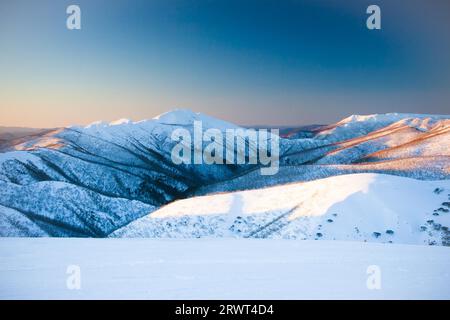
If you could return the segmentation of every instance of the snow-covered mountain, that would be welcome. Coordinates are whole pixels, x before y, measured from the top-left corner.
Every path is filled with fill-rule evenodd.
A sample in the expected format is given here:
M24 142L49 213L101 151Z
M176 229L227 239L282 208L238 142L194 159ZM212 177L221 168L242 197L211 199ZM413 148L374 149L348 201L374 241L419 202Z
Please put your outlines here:
M223 131L229 128L236 129L237 125L187 110L175 110L149 120L134 122L124 119L109 123L97 122L87 126L75 126L53 129L22 129L0 128L0 235L41 236L84 236L103 237L175 200L198 195L260 188L294 182L308 181L343 174L369 172L384 173L426 180L442 180L450 178L450 116L399 114L352 116L332 125L304 127L285 133L280 140L280 170L275 176L261 176L259 165L175 165L169 156L175 143L170 137L175 128L184 128L192 133L194 121L202 121L203 129L214 128Z
M149 120L134 122L124 119L109 123L97 122L84 127L76 126L51 130L45 130L39 134L22 135L19 139L14 138L3 143L3 151L0 155L0 202L4 227L0 233L8 235L18 232L22 235L62 235L103 236L125 224L175 199L184 197L185 192L206 183L216 182L226 178L232 178L248 166L217 166L175 165L171 159L171 151L176 142L171 139L173 129L181 127L192 131L194 121L201 121L204 129L213 128L221 130L238 127L232 124L197 113L186 110L176 110ZM9 224L13 225L12 232L6 228ZM110 209L104 203L115 206Z

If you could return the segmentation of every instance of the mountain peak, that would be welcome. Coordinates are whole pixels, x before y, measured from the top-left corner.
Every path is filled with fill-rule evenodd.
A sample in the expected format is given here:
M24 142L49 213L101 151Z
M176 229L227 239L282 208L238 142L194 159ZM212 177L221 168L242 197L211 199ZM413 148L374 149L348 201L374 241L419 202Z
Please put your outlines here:
M165 123L170 123L183 124L186 122L191 122L197 118L198 118L202 115L200 113L196 113L188 109L184 109L180 108L182 109L174 109L170 111L161 114L153 118L153 120L157 120L158 122Z
M174 110L164 113L152 119L156 121L161 124L176 125L192 125L196 121L201 121L204 127L221 129L221 130L229 128L237 128L238 126L229 122L221 120L221 119L209 116L199 112L194 112L188 109L174 109Z
M111 122L108 124L113 126L115 125L128 124L132 122L131 120L126 118L121 118L123 119L119 119Z

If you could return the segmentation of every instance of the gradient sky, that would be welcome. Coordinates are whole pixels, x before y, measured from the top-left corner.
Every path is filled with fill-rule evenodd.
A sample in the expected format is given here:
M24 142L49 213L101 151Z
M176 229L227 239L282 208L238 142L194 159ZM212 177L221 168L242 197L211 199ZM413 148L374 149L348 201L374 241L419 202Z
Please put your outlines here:
M384 1L348 0L208 1L204 0L176 1L130 1L0 0L0 125L7 126L51 127L122 118L141 120L175 108L187 108L241 124L291 125L333 122L351 114L404 112L450 114L450 0L394 0ZM366 28L366 7L371 4L380 5L382 13L382 30L371 31ZM66 7L71 4L79 4L82 12L82 30L66 30Z

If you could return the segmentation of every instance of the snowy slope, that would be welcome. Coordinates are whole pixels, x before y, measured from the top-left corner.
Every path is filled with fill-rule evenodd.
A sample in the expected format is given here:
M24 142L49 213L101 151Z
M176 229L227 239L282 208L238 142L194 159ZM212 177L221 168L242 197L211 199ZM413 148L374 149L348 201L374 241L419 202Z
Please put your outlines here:
M2 238L0 242L0 299L322 299L450 299L449 281L450 249L445 247L433 247L402 245L384 245L365 243L330 241L302 241L231 239L204 240L200 239L182 240L124 239L36 239ZM66 285L70 274L66 274L69 266L74 265L80 268L80 290L69 290ZM379 290L369 286L372 265L378 268Z
M153 206L138 201L105 196L64 182L48 182L44 181L25 186L0 182L0 197L4 203L9 203L9 208L0 205L0 222L3 226L0 230L0 236L40 236L44 235L57 236L69 236L100 237L105 236L114 230L137 218L154 210ZM30 221L40 228L32 228L25 225ZM36 199L45 199L45 201L36 201Z
M411 244L449 244L450 236L447 228L450 224L449 202L450 192L450 181L423 181L386 175L370 174L355 174L328 178L305 183L297 183L263 189L191 198L174 202L114 232L111 236L120 237L161 237L178 238L201 237L234 237L342 240Z

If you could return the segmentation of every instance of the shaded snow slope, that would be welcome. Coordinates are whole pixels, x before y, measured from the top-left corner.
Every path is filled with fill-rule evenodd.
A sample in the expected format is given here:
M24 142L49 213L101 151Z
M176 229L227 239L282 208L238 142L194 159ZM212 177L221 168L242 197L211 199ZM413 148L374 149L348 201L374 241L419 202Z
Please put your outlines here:
M191 196L198 195L196 196L222 192L228 192L261 188L295 182L302 182L315 180L333 176L356 173L374 173L387 174L406 177L423 180L450 180L450 157L446 156L436 156L434 157L418 157L372 162L350 164L340 164L326 165L308 164L284 166L280 167L279 171L275 176L268 178L260 175L257 170L253 170L226 181L206 184L197 188L190 193Z
M450 206L450 181L423 181L386 175L370 174L355 174L334 177L303 183L297 183L263 189L191 198L174 202L114 232L111 236L122 237L166 237L173 238L208 237L233 237L343 240L411 244L449 244Z
M25 186L0 182L0 197L3 203L9 203L9 208L0 205L0 221L1 225L0 236L67 236L100 237L105 236L116 229L137 218L142 216L155 209L153 206L138 201L106 196L63 182L39 182Z

